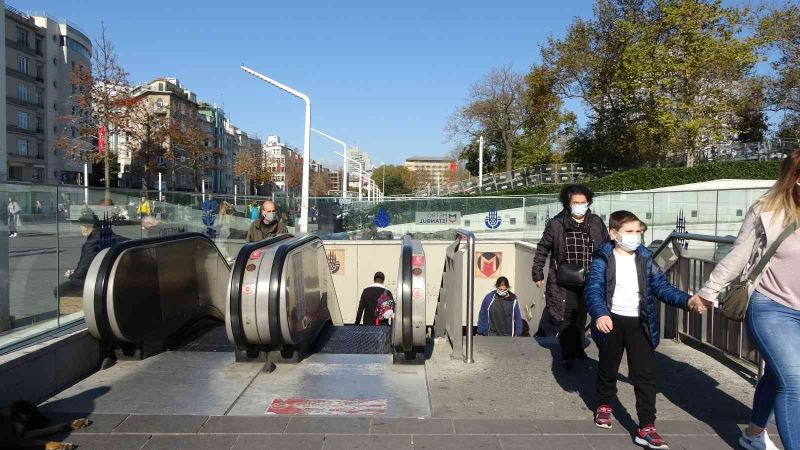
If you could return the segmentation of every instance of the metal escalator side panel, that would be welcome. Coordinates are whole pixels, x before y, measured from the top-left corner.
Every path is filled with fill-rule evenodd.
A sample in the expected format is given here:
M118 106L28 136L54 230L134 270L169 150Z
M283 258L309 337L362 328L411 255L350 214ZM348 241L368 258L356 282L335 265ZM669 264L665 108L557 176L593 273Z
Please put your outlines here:
M141 276L145 271L156 272L145 286L161 286L157 276L157 258L146 258L138 264L127 264L121 267L119 262L136 250L161 248L166 253L163 247L178 244L194 246L203 245L209 247L209 253L223 260L222 264L227 268L227 263L208 237L199 233L183 233L169 236L133 240L122 242L100 252L91 265L84 289L84 303L92 315L92 334L98 339L111 342L134 342L145 334L141 327L163 324L167 322L174 327L183 319L189 319L192 314L169 314L176 311L168 304L166 308L159 306L159 319L155 321L141 320L124 316L153 313L139 303L138 297L120 288L120 280L114 280L118 276L127 277L122 284L136 290L143 284L136 281L128 282L131 278ZM133 324L133 333L120 323L124 317L128 325ZM203 310L206 305L199 306L196 300L192 312ZM181 264L175 264L170 267L186 270ZM126 313L120 314L119 308L127 308ZM194 268L192 272L196 274L197 268L193 263ZM169 320L165 321L161 318L166 316ZM114 320L113 327L111 322L112 316ZM148 332L155 331L152 327ZM115 290L118 294L115 299Z
M427 334L426 330L427 300L426 269L426 262L425 253L420 240L412 240L412 262L411 266L412 294L411 298L412 308L412 317L413 329L412 334L413 346L422 346L426 345Z
M413 315L412 292L412 248L410 243L404 237L401 258L402 283L400 297L402 304L400 321L402 329L402 347L403 351L411 351L413 348Z
M226 303L226 329L230 342L234 344L239 350L244 350L253 343L249 342L245 330L242 312L242 297L243 279L253 252L292 237L290 234L284 234L260 241L247 244L241 248L232 267L229 282L228 295ZM268 272L270 268L264 268Z
M296 329L303 331L309 322L304 323L305 302L302 273L302 259L300 263L300 269L297 274L287 277L290 273L294 273L289 267L293 254L301 254L303 247L315 242L322 242L317 236L308 235L292 239L277 246L273 263L270 271L258 276L261 278L269 272L269 289L268 302L270 343L277 346L284 345L296 345L300 343L291 338ZM287 298L287 289L294 289L288 294L292 297ZM319 300L310 299L311 303ZM297 283L292 282L296 279Z
M274 263L275 253L275 248L267 247L259 250L260 255L255 252L252 253L244 275L241 294L242 300L241 306L243 326L247 342L251 344L266 345L271 343L269 319L271 312L269 308L269 277L260 276L264 273L269 274Z
M100 268L109 249L102 249L95 257L89 267L85 281L83 291L83 305L85 321L89 332L96 339L100 340L102 337L100 330L101 324L105 319L101 316L103 313L103 308L97 308L95 302L95 294L97 289L98 275Z

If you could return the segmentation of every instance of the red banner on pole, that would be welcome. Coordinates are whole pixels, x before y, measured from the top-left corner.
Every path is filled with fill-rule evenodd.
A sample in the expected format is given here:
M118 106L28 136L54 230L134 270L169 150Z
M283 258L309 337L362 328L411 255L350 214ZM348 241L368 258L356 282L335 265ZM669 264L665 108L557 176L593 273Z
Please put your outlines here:
M98 129L98 151L101 155L105 152L106 148L106 132L105 128L102 124Z
M456 164L455 162L451 162L449 166L449 168L451 172L455 172L456 170Z

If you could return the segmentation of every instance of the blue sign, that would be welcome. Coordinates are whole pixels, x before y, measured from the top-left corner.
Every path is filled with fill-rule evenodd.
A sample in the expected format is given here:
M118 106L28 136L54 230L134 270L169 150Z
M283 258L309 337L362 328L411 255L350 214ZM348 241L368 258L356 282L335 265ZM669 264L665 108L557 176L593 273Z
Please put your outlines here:
M487 228L491 230L496 230L501 226L502 220L497 210L495 209L491 209L485 218L484 222Z
M380 207L374 219L374 223L377 228L384 228L390 226L390 217L388 211L384 207Z

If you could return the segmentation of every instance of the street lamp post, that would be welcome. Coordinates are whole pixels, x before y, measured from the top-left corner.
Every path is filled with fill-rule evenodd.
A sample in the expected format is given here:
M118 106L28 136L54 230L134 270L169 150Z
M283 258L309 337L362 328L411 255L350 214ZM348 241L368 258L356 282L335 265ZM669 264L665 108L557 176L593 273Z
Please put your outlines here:
M483 148L484 140L482 134L479 138L479 178L478 183L479 187L482 187L483 169Z
M359 183L358 181L359 189L359 201L362 201L363 197L362 190L362 176L366 173L363 169L363 163L350 157L338 152L333 152L336 154L345 158L345 161L349 160L358 164L359 170Z
M241 69L250 74L284 91L301 99L305 102L305 113L304 142L302 178L300 228L300 233L307 233L308 229L308 210L309 194L310 140L311 104L310 99L307 95L300 92L242 65Z
M347 188L348 190L349 181L347 177L347 147L346 143L317 129L311 128L311 130L343 146L343 176L344 182L342 190L342 198L346 198Z

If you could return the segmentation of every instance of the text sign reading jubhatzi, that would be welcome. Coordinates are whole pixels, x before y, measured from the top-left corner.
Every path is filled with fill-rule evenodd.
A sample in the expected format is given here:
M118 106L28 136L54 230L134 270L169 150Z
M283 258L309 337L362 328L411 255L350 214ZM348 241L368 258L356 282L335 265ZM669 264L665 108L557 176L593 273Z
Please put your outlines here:
M460 212L437 211L423 212L415 212L415 223L419 225L425 225L429 224L440 225L459 225L461 217Z

